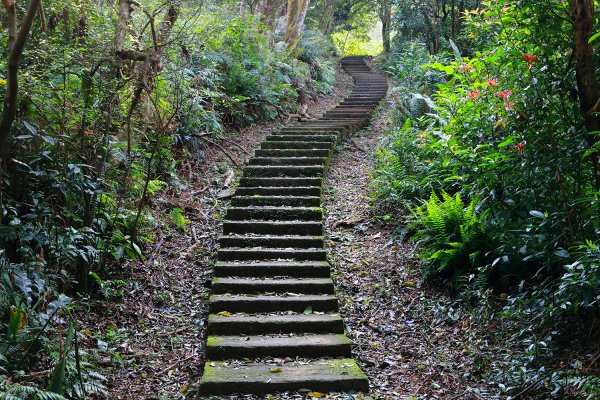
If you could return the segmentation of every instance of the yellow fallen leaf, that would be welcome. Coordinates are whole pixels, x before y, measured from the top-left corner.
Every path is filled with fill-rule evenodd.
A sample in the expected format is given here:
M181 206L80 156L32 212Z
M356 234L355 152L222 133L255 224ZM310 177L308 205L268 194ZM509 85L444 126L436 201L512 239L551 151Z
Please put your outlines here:
M282 368L277 367L275 368L271 368L270 371L272 373L280 373L282 370Z
M79 332L82 334L89 335L91 335L91 331L88 329L83 329Z
M321 398L325 396L322 393L314 391L315 392L309 392L308 395L315 398Z
M222 311L217 314L220 316L227 317L231 316L231 313L227 311Z
M401 284L404 286L415 286L415 282L411 281L406 281Z
M184 386L180 389L181 390L179 391L183 394L187 393L189 389L189 385L186 385Z

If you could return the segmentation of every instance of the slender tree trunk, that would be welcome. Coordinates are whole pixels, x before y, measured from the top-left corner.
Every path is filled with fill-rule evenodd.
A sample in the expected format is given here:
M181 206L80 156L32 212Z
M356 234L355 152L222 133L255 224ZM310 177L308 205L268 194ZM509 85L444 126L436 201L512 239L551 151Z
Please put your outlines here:
M382 23L382 28L383 48L385 54L389 54L391 50L391 27L392 9L392 5L390 0L381 0L380 19Z
M9 50L6 75L6 86L2 114L2 118L0 121L0 158L5 150L4 145L9 136L13 124L16 117L18 96L18 73L21 57L33 22L38 11L41 0L31 0L25 17L22 22L21 27L17 34L17 23L16 4L15 0L1 0L6 11L8 20Z
M453 39L456 35L456 26L455 7L455 0L452 0L451 3L451 36Z
M600 97L598 93L598 84L595 73L596 69L592 45L588 42L593 33L594 15L594 0L569 0L571 15L574 26L576 65L576 76L581 110L583 114L586 128L588 132L586 139L590 147L595 145L598 141L597 132L600 131ZM600 189L600 158L597 150L592 155L594 182L597 190Z
M292 45L298 41L302 34L304 26L304 22L309 5L310 0L288 0L287 18L286 27L285 42Z

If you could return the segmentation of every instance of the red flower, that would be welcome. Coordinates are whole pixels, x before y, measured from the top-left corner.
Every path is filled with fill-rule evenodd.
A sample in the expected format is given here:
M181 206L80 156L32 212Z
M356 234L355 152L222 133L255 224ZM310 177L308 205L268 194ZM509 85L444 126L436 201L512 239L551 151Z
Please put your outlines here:
M464 65L464 64L460 66L460 70L463 72L471 72L475 70L475 68L469 65Z
M491 79L487 79L487 81L486 81L488 86L491 87L495 86L498 82L497 78L489 78Z
M537 56L531 54L523 53L522 55L526 62L528 69L532 69L531 68L533 64L538 58Z
M505 90L495 93L494 96L498 97L505 100L512 94L512 90L507 90L509 89Z
M506 111L508 111L512 110L512 108L516 102L506 101L504 104Z
M523 156L524 152L523 150L524 146L524 143L518 143L517 145L513 146L511 146L511 148L516 149L519 155L522 156Z
M480 97L481 93L478 89L471 91L467 94L467 99L470 99L474 101L478 101L476 100Z

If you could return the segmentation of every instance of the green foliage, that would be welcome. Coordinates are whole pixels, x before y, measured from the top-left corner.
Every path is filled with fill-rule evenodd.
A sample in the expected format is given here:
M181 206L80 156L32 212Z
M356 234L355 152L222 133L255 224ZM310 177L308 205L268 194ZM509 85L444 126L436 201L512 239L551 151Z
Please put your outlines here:
M122 298L127 279L124 264L144 257L144 245L152 240L152 231L164 220L185 231L188 221L179 208L157 219L147 210L163 190L177 190L183 185L178 176L182 162L203 162L205 137L215 141L246 126L281 118L318 94L332 90L337 67L333 45L320 33L308 30L293 50L278 42L257 15L239 14L239 4L215 2L196 3L147 1L133 4L120 49L115 47L119 9L101 2L86 4L61 0L46 4L47 29L42 32L40 24L34 24L21 62L19 109L9 150L1 156L0 183L0 308L1 324L0 353L5 355L0 364L10 378L41 364L52 365L51 390L73 399L105 394L102 377L93 373L92 358L76 346L76 333L62 326L55 313L63 313L68 298L60 292L100 294L109 299ZM23 398L44 398L46 392L19 383L6 389L6 394ZM0 73L0 95L4 95L4 76ZM0 71L5 70L6 57L0 58ZM1 35L0 44L6 48L6 35ZM172 29L167 23L177 15Z
M46 391L30 386L18 384L12 384L0 386L0 400L28 400L30 399L35 400L66 400L66 397L59 394Z
M411 206L415 202L431 193L434 188L438 188L442 185L435 180L435 176L431 174L428 158L424 147L423 132L418 132L413 128L414 124L413 120L407 119L402 126L382 140L376 152L376 163L372 178L373 197L379 201L378 205L381 211L388 212L399 207L403 209Z
M174 226L178 228L178 229L185 230L187 229L187 225L190 221L183 216L183 212L184 211L179 208L175 208L171 211L170 216L171 214L171 220Z
M469 318L474 335L492 331L490 349L492 362L486 368L486 377L506 397L525 390L530 398L594 398L599 386L592 375L595 353L586 350L597 347L599 304L599 246L600 220L598 190L594 185L590 146L576 94L576 79L571 56L573 28L567 3L539 0L525 2L484 2L476 11L468 8L460 22L459 36L452 36L445 21L434 27L426 26L425 15L412 14L415 20L407 20L405 12L425 3L402 4L397 15L402 34L396 36L395 52L387 61L390 72L401 80L395 92L394 126L379 152L374 181L375 196L380 207L399 218L408 205L415 210L418 245L427 266L425 276L442 276L459 291L457 300L439 310L455 320ZM457 199L477 199L476 213L473 200L467 208ZM441 199L434 195L419 205L431 193L442 193Z
M466 208L458 192L454 197L443 191L440 197L433 192L429 200L425 200L423 205L415 208L413 212L414 218L413 226L419 229L414 239L418 241L418 247L420 251L420 257L425 260L428 266L424 273L426 277L441 277L451 282L468 272L473 271L474 267L480 264L491 245L489 238L485 230L485 214L478 215L475 209L476 204L473 199Z
M578 254L578 259L574 262L564 266L565 273L560 279L558 288L556 292L556 296L561 308L576 313L592 312L597 311L600 306L600 245L587 240L587 243L578 247L575 254Z

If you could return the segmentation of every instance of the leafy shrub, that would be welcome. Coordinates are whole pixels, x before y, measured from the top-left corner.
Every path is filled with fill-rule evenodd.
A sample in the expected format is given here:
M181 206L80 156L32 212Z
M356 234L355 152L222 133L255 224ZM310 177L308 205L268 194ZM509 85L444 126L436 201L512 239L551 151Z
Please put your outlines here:
M578 247L577 251L579 255L578 259L573 263L565 265L565 272L560 279L558 288L556 292L557 303L561 304L561 308L568 310L574 313L585 312L591 312L597 314L600 312L600 245L587 240L587 243Z
M388 212L396 208L396 214L399 206L402 210L413 205L432 191L441 187L441 183L435 181L435 173L431 168L428 154L423 141L424 132L420 132L416 129L415 124L411 119L407 119L404 124L382 140L376 151L376 164L373 172L372 185L373 191L372 196L379 201L379 207Z
M428 277L441 277L453 283L456 278L472 270L485 259L485 253L490 249L490 240L485 228L485 214L477 214L475 206L475 201L471 201L466 208L458 192L454 197L443 191L440 198L437 194L432 193L429 200L425 200L423 205L414 209L414 221L413 225L419 229L414 239L418 241L419 255L428 265L424 273Z

